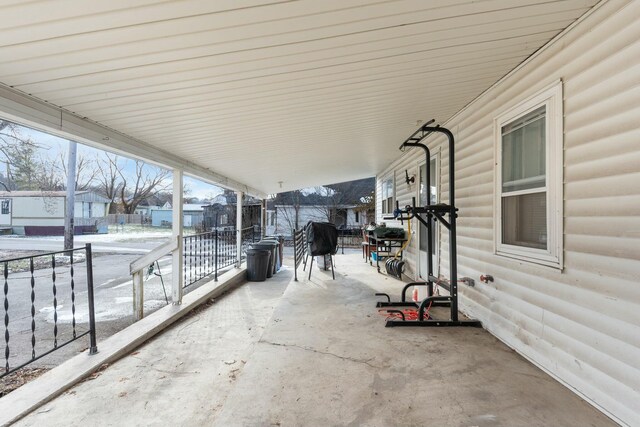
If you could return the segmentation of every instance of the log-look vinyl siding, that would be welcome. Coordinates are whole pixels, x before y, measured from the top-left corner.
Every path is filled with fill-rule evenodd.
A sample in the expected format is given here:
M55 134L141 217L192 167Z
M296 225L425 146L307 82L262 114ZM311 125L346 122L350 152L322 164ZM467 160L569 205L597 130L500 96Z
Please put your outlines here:
M459 275L476 278L475 288L461 287L461 304L464 312L480 319L489 331L618 421L631 425L640 425L640 2L610 0L604 3L519 68L486 92L445 124L456 136L456 204L459 209L458 230ZM562 271L498 256L494 252L494 205L495 153L494 118L559 79L563 82L564 139L563 180L563 244L564 266ZM424 157L421 151L413 149L400 158L378 176L382 177L394 170L396 174L396 193L402 206L418 193L415 184L409 190L404 181L404 168L417 172L417 165ZM448 150L443 137L431 137L427 141L432 151L440 150L440 200L447 201ZM446 275L448 266L447 232L441 232L440 269ZM477 279L482 273L494 275L495 283L484 284ZM407 253L415 270L416 240Z

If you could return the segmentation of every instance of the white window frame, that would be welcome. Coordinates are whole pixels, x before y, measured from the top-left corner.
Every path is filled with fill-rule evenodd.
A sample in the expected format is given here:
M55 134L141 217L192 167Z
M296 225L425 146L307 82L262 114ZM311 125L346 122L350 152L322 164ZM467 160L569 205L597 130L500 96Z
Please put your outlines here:
M392 214L394 210L395 194L395 174L390 174L383 178L381 182L381 214L383 215L388 214ZM390 198L392 199L390 209L387 205L387 209L391 210L385 210L386 203L389 197L384 198L385 184L389 181L391 181L391 193Z
M562 81L559 80L500 115L494 120L495 160L496 167L494 197L494 250L496 255L516 259L534 264L546 266L561 270L563 266L563 115L563 102ZM547 249L532 248L506 244L502 242L502 127L542 106L546 106L545 141L546 180L545 184L547 211ZM507 193L516 196L518 192Z
M11 199L2 199L0 200L2 212L0 212L0 214L4 215L8 215L11 214ZM5 209L6 207L6 211L5 213Z

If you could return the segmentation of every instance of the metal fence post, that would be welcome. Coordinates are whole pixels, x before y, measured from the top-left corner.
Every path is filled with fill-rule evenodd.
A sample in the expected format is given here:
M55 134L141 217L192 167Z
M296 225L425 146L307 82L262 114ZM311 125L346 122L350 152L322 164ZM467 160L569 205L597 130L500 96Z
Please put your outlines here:
M97 346L95 317L94 294L93 278L92 257L91 243L86 243L86 258L87 280L89 314L90 340L90 345L89 354L92 355L98 352Z
M298 281L297 275L298 259L298 250L297 237L297 233L294 229L293 235L294 263L294 281Z
M218 249L219 245L218 240L219 237L217 225L214 233L215 239L215 244L214 259L215 257L214 266L214 281L218 282Z

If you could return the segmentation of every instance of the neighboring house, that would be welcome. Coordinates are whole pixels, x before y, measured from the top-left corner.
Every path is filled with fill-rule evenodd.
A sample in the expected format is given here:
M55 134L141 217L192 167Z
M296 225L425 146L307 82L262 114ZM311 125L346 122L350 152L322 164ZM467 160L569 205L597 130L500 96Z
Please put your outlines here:
M161 209L162 207L155 205L148 205L144 206L142 205L138 205L134 211L134 215L135 214L143 215L145 217L150 217L151 215L151 211ZM169 208L170 210L170 205Z
M219 228L235 228L236 224L236 208L237 200L235 192L226 191L222 194L219 194L210 201L209 205L203 206L204 210L204 224L206 229L211 229L217 226ZM261 213L261 200L247 196L246 195L243 199L242 214L242 227L245 228L254 225L259 225L261 221L260 219Z
M350 205L341 205L331 208L334 212L329 212L327 206L317 205L300 205L298 208L298 224L300 228L310 221L319 222L328 222L330 216L335 220L331 221L339 228L359 228L368 223L366 213L359 210L358 206ZM295 225L295 215L296 207L292 205L281 205L271 204L267 210L267 222L266 233L269 235L279 235L290 236Z
M183 207L183 215L184 227L201 227L203 224L203 207L198 204L185 204ZM173 219L173 211L171 208L167 209L163 207L163 208L151 210L151 225L155 227L167 227L171 226Z
M297 211L297 228L302 227L310 221L319 222L331 222L339 228L361 228L375 219L375 212L372 203L366 203L367 198L373 193L375 186L375 178L368 178L359 180L330 185L305 194L301 192L293 192L279 193L274 200L270 200L267 205L266 220L266 233L278 235L291 236L293 230L296 226L296 209Z
M12 233L20 235L63 235L66 206L66 191L13 191L11 192L0 192L0 227L7 229L11 228ZM74 216L74 234L108 233L106 218L109 208L109 200L90 191L79 191L75 193Z

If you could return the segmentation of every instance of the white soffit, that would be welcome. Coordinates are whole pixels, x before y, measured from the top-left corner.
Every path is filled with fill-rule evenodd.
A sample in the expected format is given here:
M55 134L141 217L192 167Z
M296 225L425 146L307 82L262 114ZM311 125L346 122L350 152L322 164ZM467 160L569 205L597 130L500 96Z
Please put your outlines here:
M107 127L193 165L268 193L373 176L398 156L397 146L417 127L417 120L446 120L586 12L597 1L579 0L547 1L483 0L330 0L272 1L240 0L117 0L103 1L65 0L28 2L5 0L0 8L0 83Z

